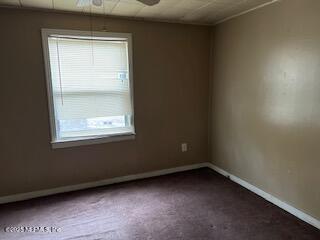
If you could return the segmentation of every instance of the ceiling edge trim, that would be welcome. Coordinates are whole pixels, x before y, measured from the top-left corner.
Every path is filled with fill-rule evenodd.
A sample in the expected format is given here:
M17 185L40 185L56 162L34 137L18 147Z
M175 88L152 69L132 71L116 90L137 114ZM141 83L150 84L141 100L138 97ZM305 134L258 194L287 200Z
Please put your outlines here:
M238 17L246 14L259 9L275 3L282 1L283 0L272 0L272 1L259 5L248 10L243 11L243 12L230 16L218 21L219 22L214 23L213 26L215 26L219 24L223 23L234 18L237 18Z

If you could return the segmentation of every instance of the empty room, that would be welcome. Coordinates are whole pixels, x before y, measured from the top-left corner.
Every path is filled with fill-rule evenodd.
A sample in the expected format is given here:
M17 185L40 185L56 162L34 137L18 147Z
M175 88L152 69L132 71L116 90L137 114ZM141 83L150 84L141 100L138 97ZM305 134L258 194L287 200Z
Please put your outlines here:
M1 83L0 186L0 240L288 240L320 240L320 0L0 0L0 79Z

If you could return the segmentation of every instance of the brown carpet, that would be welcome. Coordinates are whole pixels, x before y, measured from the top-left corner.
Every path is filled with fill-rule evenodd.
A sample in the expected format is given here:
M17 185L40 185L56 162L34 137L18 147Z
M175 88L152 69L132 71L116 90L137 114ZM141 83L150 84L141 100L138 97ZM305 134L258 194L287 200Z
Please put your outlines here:
M15 203L0 205L0 240L39 240L69 240L73 239L80 240L114 240L157 240L180 239L187 240L224 239L237 240L260 239L266 240L289 239L320 239L320 231L243 188L209 169L201 169L109 186L46 197ZM21 232L15 233L5 232L4 227L54 227L61 228L59 232Z

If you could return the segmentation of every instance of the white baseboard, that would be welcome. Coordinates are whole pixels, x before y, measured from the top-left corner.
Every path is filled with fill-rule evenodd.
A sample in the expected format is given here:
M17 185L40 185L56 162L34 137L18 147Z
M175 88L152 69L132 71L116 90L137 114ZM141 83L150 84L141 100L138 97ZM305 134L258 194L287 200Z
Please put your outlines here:
M47 196L59 193L69 192L79 190L86 189L94 187L103 186L123 182L153 177L158 176L179 172L196 169L204 167L207 167L207 163L199 163L201 164L196 164L166 169L154 171L138 174L130 175L119 177L92 182L66 186L55 188L49 189L30 192L12 195L0 197L0 204L19 201L40 197Z
M245 181L235 176L216 166L211 163L207 163L207 167L208 167L217 172L229 178L233 181L260 196L266 200L270 202L288 212L300 219L319 229L320 229L320 220L317 219L292 206L279 199L264 191Z

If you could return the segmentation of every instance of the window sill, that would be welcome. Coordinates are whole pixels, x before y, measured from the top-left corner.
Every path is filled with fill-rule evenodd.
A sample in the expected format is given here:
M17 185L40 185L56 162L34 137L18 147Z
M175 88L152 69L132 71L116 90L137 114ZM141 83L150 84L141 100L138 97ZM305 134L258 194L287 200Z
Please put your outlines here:
M135 139L135 133L121 133L123 134L114 135L110 135L100 136L81 138L75 139L75 138L64 140L59 140L51 142L52 147L53 149L62 148L73 147L87 145L99 144L103 143L116 142L122 141L131 140Z

